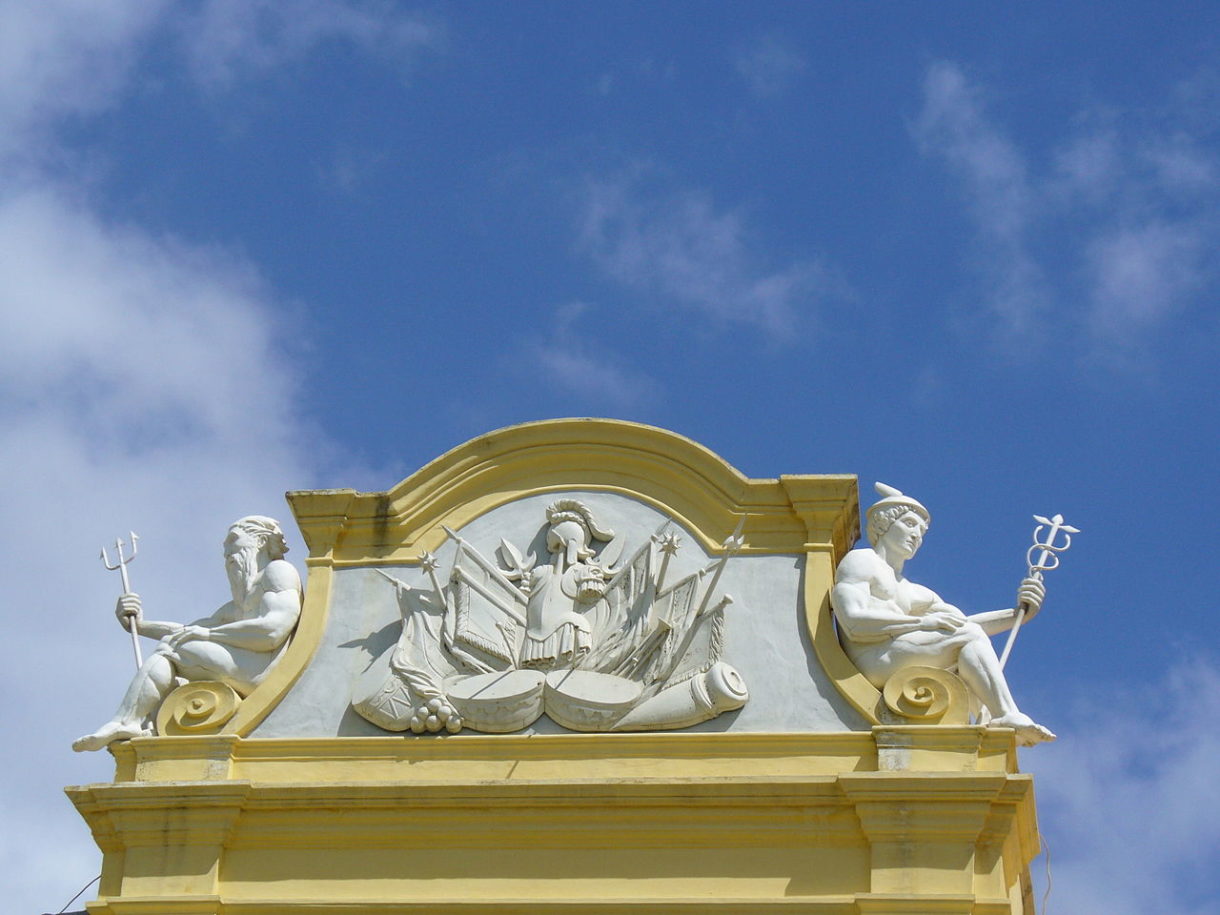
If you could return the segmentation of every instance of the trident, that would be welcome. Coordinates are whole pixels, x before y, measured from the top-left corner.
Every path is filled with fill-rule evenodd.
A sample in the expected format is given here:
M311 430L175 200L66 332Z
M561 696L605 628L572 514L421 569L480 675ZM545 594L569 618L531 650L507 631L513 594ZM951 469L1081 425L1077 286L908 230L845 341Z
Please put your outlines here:
M116 538L115 545L117 556L117 563L111 564L104 546L101 551L101 559L108 570L118 569L121 574L123 594L132 593L126 566L136 556L138 536L133 532L129 532L130 542L130 554L124 557L124 544L121 538ZM134 617L129 617L129 628L137 669L142 666L142 654L139 643L139 637Z
M1030 577L1042 581L1044 572L1057 568L1059 564L1059 554L1071 547L1071 534L1079 533L1078 529L1065 524L1062 514L1056 514L1050 519L1040 516L1032 516L1039 523L1033 534L1033 545L1027 550L1027 563ZM999 665L1002 670L1008 658L1028 608L1027 602L1023 601L1017 608L1015 620L1004 648L999 660ZM1044 540L1039 539L1041 532L1049 526L1049 530ZM1056 538L1061 531L1063 535L1063 542L1057 545ZM1035 560L1035 552L1039 553Z

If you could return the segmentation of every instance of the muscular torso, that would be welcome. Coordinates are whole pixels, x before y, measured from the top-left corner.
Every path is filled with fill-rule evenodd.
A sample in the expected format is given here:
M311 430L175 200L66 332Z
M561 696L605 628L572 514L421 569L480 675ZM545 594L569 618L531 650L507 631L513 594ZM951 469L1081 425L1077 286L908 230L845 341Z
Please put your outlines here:
M894 570L871 550L860 550L855 552L867 554L863 559L870 557L867 581L870 595L874 599L891 605L904 614L912 616L921 616L940 600L939 596L929 589L897 575Z
M210 617L188 628L201 625L210 631L206 637L181 641L170 654L174 661L179 675L191 679L220 679L244 694L257 683L282 650L295 626L300 610L301 585L295 567L283 560L274 560L258 573L248 593L239 601L231 601L220 608Z
M299 596L301 589L299 576L294 566L284 560L275 560L256 573L248 593L239 601L230 601L216 611L211 618L217 624L246 620L258 619L267 613L265 602L265 595L288 591L294 592Z
M831 600L841 630L848 642L872 644L886 642L920 628L919 620L933 610L952 610L932 590L908 580L900 575L873 550L865 548L851 551L839 565Z

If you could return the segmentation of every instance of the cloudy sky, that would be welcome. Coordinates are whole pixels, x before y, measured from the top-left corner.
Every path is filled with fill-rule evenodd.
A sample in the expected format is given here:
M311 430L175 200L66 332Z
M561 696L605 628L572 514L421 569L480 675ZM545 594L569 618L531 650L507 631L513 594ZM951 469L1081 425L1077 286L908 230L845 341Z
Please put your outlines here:
M1046 611L1021 636L1009 668L1021 704L1062 738L1021 758L1037 776L1042 831L1052 855L1051 911L1079 915L1220 910L1219 654L1216 633L1217 298L1220 278L1220 20L1204 3L938 4L475 3L418 5L380 0L0 1L0 452L7 659L3 671L9 733L0 850L11 912L55 911L99 869L99 855L60 787L111 778L109 754L72 754L70 741L103 721L130 673L129 645L110 614L118 579L98 562L98 547L133 528L143 539L132 582L160 618L200 617L226 595L218 551L226 523L248 512L289 518L281 493L301 488L385 489L442 451L499 426L556 416L605 415L660 425L699 440L751 476L842 471L896 485L926 502L936 522L910 573L969 610L1010 605L1035 514L1061 512L1084 533L1050 580Z

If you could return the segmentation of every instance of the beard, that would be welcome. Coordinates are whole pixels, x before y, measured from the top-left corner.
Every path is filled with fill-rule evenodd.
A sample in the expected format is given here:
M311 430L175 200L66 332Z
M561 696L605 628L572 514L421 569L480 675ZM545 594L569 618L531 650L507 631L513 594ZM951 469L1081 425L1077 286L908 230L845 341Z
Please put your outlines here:
M230 585L233 601L239 606L243 606L252 591L258 571L258 547L243 549L229 556L226 561L226 570Z

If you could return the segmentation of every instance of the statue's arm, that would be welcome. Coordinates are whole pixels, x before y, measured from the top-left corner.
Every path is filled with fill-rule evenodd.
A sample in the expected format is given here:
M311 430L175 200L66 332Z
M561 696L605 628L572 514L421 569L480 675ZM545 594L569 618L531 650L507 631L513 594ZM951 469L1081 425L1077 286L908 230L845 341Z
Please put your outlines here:
M994 635L1010 630L1016 621L1017 608L1006 608L969 615L968 619L983 628L988 635ZM1023 580L1018 590L1018 606L1024 605L1026 612L1023 622L1030 620L1038 613L1045 595L1045 587L1041 581L1032 577Z
M142 607L139 595L133 592L129 592L120 596L116 604L115 614L125 629L129 629L131 620L135 620L136 630L139 635L152 639L160 639L179 631L184 628L182 624L176 622L145 620L142 616Z
M951 629L946 621L947 614L924 614L917 616L907 613L893 600L878 599L871 591L876 577L875 564L879 560L868 551L860 550L849 554L839 565L831 595L831 602L839 626L850 640L864 643L879 641L919 630Z
M1006 631L1012 627L1015 617L1015 610L1011 608L983 612L969 615L968 619L982 628L989 636L998 634Z
M168 621L140 621L138 625L139 632L142 636L153 639L160 639L172 634L182 629L184 624Z
M205 640L252 651L271 652L283 645L295 627L301 610L301 585L295 567L283 560L276 560L267 566L261 582L263 589L258 616L247 619L232 619L225 613L227 605L216 612L212 617L182 628L171 636L171 645L190 640Z
M260 608L260 615L254 618L228 622L209 629L208 640L247 650L267 652L273 651L281 646L291 633L299 617L301 602L300 592L291 590L264 593Z

